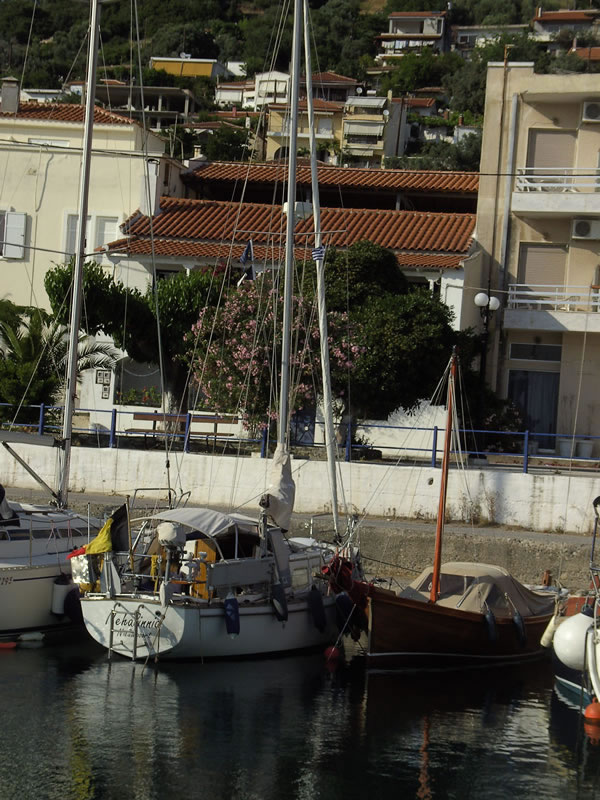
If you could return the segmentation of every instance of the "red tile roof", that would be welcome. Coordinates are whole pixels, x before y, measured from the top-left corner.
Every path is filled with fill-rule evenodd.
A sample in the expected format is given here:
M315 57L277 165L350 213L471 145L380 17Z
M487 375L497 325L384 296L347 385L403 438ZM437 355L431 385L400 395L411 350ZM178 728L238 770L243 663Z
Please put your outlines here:
M60 122L83 124L85 115L85 107L78 104L61 104L26 102L20 104L16 113L4 112L0 111L0 118L22 118L32 120L44 120ZM120 114L97 107L94 108L94 124L129 125L137 124L132 120Z
M446 11L397 11L389 14L387 18L414 18L431 17L446 16Z
M121 239L111 244L110 248L112 252L125 254L130 257L158 256L164 258L208 260L224 259L236 263L240 258L246 245L241 244L186 242L156 239L153 248L149 239L139 240ZM465 257L465 253L445 255L418 253L401 253L395 253L398 265L405 269L427 270L458 269ZM285 255L283 246L278 244L268 246L255 244L253 248L256 263L283 262ZM300 260L309 260L308 247L301 248L297 247L295 251L295 259Z
M318 168L319 185L324 186L334 186L378 190L382 189L427 192L474 194L478 191L479 174L474 172L428 171L391 169L348 168L325 165ZM286 178L286 166L279 164L262 163L248 164L237 162L212 162L198 166L189 174L196 180L202 182L233 182L246 180L253 183L271 183L284 182ZM299 166L297 173L297 184L311 186L310 166Z
M533 19L538 22L566 22L592 22L593 20L598 14L598 10L582 11L563 10L565 11L547 12L543 12L535 16Z
M248 239L253 238L256 260L279 258L282 254L285 231L285 217L280 206L182 199L161 198L161 212L152 218L153 247L150 237L150 219L145 216L133 216L122 228L131 237L111 244L109 249L136 255L155 253L162 256L207 258L228 256L233 246L232 257L239 258ZM465 257L471 244L476 215L382 210L321 208L321 219L324 244L343 248L365 239L395 251L400 264L417 268L454 268ZM305 258L312 245L312 219L298 221L296 228L296 256Z
M436 102L436 98L422 97L407 97L403 99L405 104L409 107L429 108L434 106Z
M591 61L600 61L600 47L596 46L597 47L577 47L573 50L569 51L576 54L580 58L584 60Z
M312 73L312 80L313 84L320 83L343 83L351 85L358 85L358 80L329 71L325 72L317 73ZM307 79L303 78L303 82L305 83Z

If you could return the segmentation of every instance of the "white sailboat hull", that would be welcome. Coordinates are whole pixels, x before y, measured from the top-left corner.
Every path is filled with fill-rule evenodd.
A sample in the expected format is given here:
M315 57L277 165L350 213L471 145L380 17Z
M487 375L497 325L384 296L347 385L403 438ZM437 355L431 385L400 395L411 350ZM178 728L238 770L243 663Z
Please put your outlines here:
M0 566L0 635L11 635L33 630L38 631L74 624L72 620L64 614L53 614L52 609L56 580L62 576L70 576L69 561L57 562L56 558L40 559L30 566Z
M11 637L27 631L39 631L72 625L74 621L62 613L53 613L52 608L56 593L55 584L57 579L70 580L71 566L67 556L73 549L84 545L90 540L87 533L57 535L57 529L67 529L74 517L68 512L62 515L55 510L45 516L40 509L40 513L24 514L22 527L9 529L12 539L0 540L0 636ZM97 527L89 535L95 535ZM64 584L60 591L65 592Z
M308 602L304 599L288 599L288 620L278 621L270 602L254 602L239 605L240 631L236 636L227 634L224 607L220 604L175 600L165 608L158 599L151 597L132 600L125 597L106 598L101 596L87 595L81 602L84 619L88 632L102 646L127 658L140 659L156 656L171 659L231 658L281 653L328 645L336 638L336 613L334 597L323 597L326 624L322 632L317 628Z

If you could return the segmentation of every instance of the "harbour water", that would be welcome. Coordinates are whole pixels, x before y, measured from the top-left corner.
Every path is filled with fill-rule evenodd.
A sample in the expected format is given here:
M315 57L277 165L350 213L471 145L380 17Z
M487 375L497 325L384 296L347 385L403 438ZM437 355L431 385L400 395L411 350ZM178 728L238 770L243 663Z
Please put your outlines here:
M600 748L585 738L576 712L562 703L554 693L551 663L545 662L503 670L434 673L425 675L367 673L360 652L348 653L345 665L333 673L325 668L323 654L226 663L176 663L144 668L118 659L109 664L104 653L86 639L55 646L0 651L0 700L3 722L0 743L0 800L107 800L200 797L215 800L271 800L340 800L350 798L517 798L538 795L548 798L600 798Z

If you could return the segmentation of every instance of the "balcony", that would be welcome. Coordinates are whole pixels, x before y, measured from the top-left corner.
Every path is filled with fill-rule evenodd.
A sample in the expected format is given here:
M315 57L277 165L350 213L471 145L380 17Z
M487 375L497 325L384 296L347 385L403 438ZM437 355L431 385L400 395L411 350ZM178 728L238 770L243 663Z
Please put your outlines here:
M517 216L521 214L531 217L563 217L567 218L587 214L600 215L600 168L571 168L563 167L552 169L547 168L525 167L517 169L516 179L511 201L511 211Z
M567 286L510 284L504 319L504 329L528 329L558 332L577 332L600 333L600 286Z

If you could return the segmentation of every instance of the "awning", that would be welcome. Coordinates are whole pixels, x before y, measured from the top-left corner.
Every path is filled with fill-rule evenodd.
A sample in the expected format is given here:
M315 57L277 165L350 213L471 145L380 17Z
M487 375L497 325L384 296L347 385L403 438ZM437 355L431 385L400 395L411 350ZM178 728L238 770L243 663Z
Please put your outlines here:
M378 137L382 136L384 127L383 123L367 122L346 122L344 128L344 136L353 135L376 136Z

